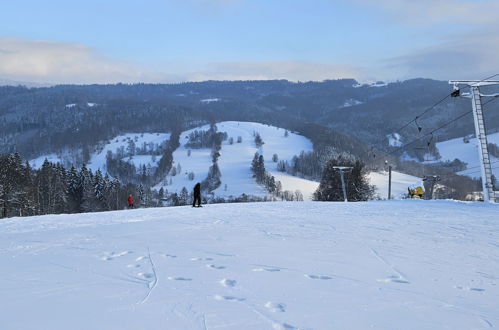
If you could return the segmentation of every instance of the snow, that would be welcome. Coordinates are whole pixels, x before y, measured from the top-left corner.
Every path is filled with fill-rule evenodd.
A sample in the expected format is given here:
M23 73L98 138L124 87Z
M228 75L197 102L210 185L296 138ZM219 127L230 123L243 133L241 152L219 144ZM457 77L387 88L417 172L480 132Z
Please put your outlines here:
M156 167L158 166L158 163L161 158L161 155L135 155L130 158L131 157L126 157L122 159L124 161L132 164L137 168L142 168L143 165L147 166Z
M462 137L441 142L437 142L436 146L441 156L441 161L452 161L457 158L467 164L467 168L473 168L473 170L467 170L461 172L472 177L480 177L481 175L479 167L480 163L478 151L478 143L476 138L469 138L469 143L465 143ZM495 163L492 166L494 175L499 178L499 166L496 165L499 159L491 155L490 156L491 163ZM487 136L488 142L490 143L499 144L499 133L495 133Z
M349 107L357 105L363 104L364 102L354 99L349 99L345 101L342 107L342 108Z
M93 153L89 162L88 166L93 172L99 169L104 173L106 173L106 160L107 152L110 151L114 153L122 146L126 151L128 145L128 141L133 140L137 148L138 147L142 147L143 143L147 144L151 143L160 145L171 138L169 133L128 133L126 134L120 135L110 140L110 142L105 144L103 148L97 152ZM152 155L146 155L140 156L135 154L130 161L128 156L124 159L136 165L150 165L155 167L161 156L157 156L156 162L151 161Z
M402 142L400 134L396 133L393 133L386 136L388 139L389 146L396 147L401 147L403 143Z
M97 103L89 102L87 102L87 106L89 107L93 107L97 105Z
M200 102L202 103L206 103L206 104L214 102L217 102L221 100L220 98L209 98L205 99L201 99Z
M56 154L51 153L53 154L42 155L36 158L29 161L29 165L30 164L32 168L39 169L41 168L46 158L49 162L56 163L61 163L61 161L60 157Z
M293 202L207 205L199 210L188 207L146 209L113 212L0 219L0 260L2 267L0 278L0 322L2 329L152 329L407 329L487 329L499 326L499 238L498 205L447 201L404 200L360 203Z
M70 104L66 104L65 107L68 108L72 108L77 106L77 104L76 103L72 103Z
M409 186L413 186L415 185L423 187L422 179L417 177L394 171L392 171L392 181L391 194L393 199L399 199L403 198L407 195ZM376 194L381 198L386 199L388 195L388 187L389 175L387 171L380 172L373 172L369 173L369 178L371 184L376 186L377 189Z
M258 196L266 196L267 192L264 187L257 184L250 169L255 152L258 152L264 156L266 170L275 176L282 175L277 170L277 163L272 161L273 154L277 154L279 159L291 161L292 157L299 154L303 151L313 151L313 143L305 137L291 132L285 137L285 130L277 127L251 122L245 122L227 121L216 124L218 132L227 132L228 140L223 141L218 164L221 174L222 185L214 191L215 195L223 197L239 196L243 193ZM173 154L174 166L181 165L181 173L174 176L168 175L156 188L164 187L169 192L179 192L184 186L190 191L196 182L204 180L207 176L209 168L212 164L211 149L191 149L191 155L188 157L188 149L185 145L188 141L188 135L195 130L209 130L209 124L183 132L180 138L181 145ZM310 183L298 178L288 179L286 183L282 182L285 190L296 190L309 189ZM253 132L258 132L265 144L259 148L255 147ZM195 175L194 181L190 181L187 176L192 171ZM243 139L241 143L236 143L239 136ZM232 137L234 141L232 145L228 141ZM172 183L168 184L171 178Z

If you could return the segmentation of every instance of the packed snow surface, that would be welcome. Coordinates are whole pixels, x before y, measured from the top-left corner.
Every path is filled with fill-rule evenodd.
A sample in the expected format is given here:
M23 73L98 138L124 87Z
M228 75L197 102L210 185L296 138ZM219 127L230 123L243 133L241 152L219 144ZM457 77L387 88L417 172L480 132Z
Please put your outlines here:
M335 203L303 202L208 205L202 208L178 207L68 215L53 215L25 218L0 219L0 260L2 267L0 278L0 323L2 329L250 329L487 329L499 326L499 206L491 204L438 201L407 200L359 203Z

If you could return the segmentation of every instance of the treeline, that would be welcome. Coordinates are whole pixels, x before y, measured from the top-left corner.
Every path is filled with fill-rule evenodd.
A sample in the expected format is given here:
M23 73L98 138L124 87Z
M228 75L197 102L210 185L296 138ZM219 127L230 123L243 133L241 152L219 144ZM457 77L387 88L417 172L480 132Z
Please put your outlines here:
M33 169L26 161L24 165L21 158L18 154L0 155L0 197L1 217L40 215L47 214L70 213L90 212L122 209L126 207L127 196L132 193L141 205L148 206L157 205L157 200L154 204L151 190L138 185L121 183L117 180L102 174L99 170L94 173L84 166L78 171L73 166L69 171L59 164L55 164L45 161L40 169Z
M263 185L271 195L287 201L303 201L303 195L298 189L294 192L288 190L284 191L282 189L282 183L274 178L275 177L265 170L265 166L264 157L257 152L254 156L252 161L251 168L254 177L257 183Z
M295 155L290 162L282 160L278 161L277 167L278 171L286 172L294 176L299 176L308 178L314 180L320 180L325 167L328 161L335 158L351 158L352 156L345 152L339 152L334 147L328 146L318 146L316 149L310 152L306 152L302 151L299 155Z
M205 131L197 130L190 133L188 137L189 141L185 145L186 148L198 149L205 148L212 148L217 145L221 145L222 141L226 141L228 137L226 132L217 132L217 128L215 124L211 124L209 129Z

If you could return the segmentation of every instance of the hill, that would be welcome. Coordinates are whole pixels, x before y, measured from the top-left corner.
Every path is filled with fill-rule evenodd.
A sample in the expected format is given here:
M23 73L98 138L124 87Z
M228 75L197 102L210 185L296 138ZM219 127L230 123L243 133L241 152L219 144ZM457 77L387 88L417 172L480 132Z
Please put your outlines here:
M294 192L298 190L302 193L305 200L312 200L312 196L319 185L319 180L297 176L278 170L278 161L293 164L293 157L313 150L313 142L306 137L279 127L250 122L227 121L216 123L217 132L225 134L225 138L221 143L220 155L217 162L221 175L219 187L213 191L215 196L226 198L237 197L243 194L262 197L270 195L264 187L256 183L250 168L255 152L264 156L266 171L282 184L282 191ZM109 153L114 157L133 166L138 175L145 169L150 174L156 167L161 156L158 152L171 136L167 133L128 133L100 143L91 149L95 149L88 159L88 168L110 174L106 165L106 158ZM190 139L192 134L209 131L210 125L203 125L184 131L180 135L180 145L173 153L172 168L154 188L158 190L162 188L167 192L180 194L184 187L190 192L194 184L204 180L212 163L212 152L211 145L196 146ZM392 196L397 199L407 193L407 187L421 181L416 177L393 171ZM369 176L372 184L378 188L378 197L386 198L388 187L387 172L371 172ZM49 154L41 156L29 162L33 167L40 168L45 158L53 162L60 162L70 166L72 154L60 155ZM256 147L255 142L256 133L262 138L263 145Z
M498 205L444 201L415 201L407 200L363 203L270 203L210 205L200 209L188 207L144 209L112 212L0 219L0 288L2 292L0 321L4 329L216 329L368 329L487 329L499 326L497 303L499 295L499 226L497 220Z

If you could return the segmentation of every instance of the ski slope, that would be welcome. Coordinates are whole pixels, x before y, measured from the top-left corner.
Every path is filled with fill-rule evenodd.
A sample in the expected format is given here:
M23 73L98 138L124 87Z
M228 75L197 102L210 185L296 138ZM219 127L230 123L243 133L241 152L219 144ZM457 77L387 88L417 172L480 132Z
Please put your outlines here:
M221 178L222 184L214 192L216 196L227 197L232 196L237 197L244 193L257 196L266 196L267 192L264 187L257 184L251 171L251 163L256 152L264 156L266 170L276 177L292 177L288 180L282 182L284 190L294 191L298 189L307 188L302 185L305 180L300 180L289 175L282 174L277 171L277 163L272 161L273 154L277 154L279 159L291 161L294 156L299 154L303 151L313 151L312 142L305 137L291 132L285 137L285 130L273 126L250 122L243 122L229 121L216 124L218 132L226 132L229 138L222 143L218 165L222 174ZM209 129L209 124L183 132L180 137L180 146L173 154L173 166L181 165L181 173L174 176L169 174L156 188L162 187L170 192L180 192L184 186L190 191L196 182L201 182L207 177L209 168L212 164L211 155L211 149L207 148L199 149L190 149L190 157L186 145L190 133L196 130L205 131ZM259 133L264 143L263 147L257 148L254 142L253 132ZM191 171L195 174L194 180L189 180L188 175ZM235 141L232 145L228 142L231 137ZM238 136L242 139L242 143L237 143Z
M466 163L467 163L467 168L472 168L469 170L465 170L459 173L473 177L481 177L479 156L478 149L478 142L476 138L470 138L468 143L464 143L462 136L461 138L452 139L447 141L437 143L436 146L441 156L441 161L452 161L456 158ZM493 172L496 177L499 177L499 159L491 155L490 158L492 165ZM499 145L499 133L487 135L488 142Z
M188 207L145 209L113 212L0 219L0 292L0 324L2 329L71 329L122 330L149 329L401 329L409 330L440 329L488 329L499 327L499 234L499 205L445 201L406 200L359 203L294 202L208 205L200 209Z

